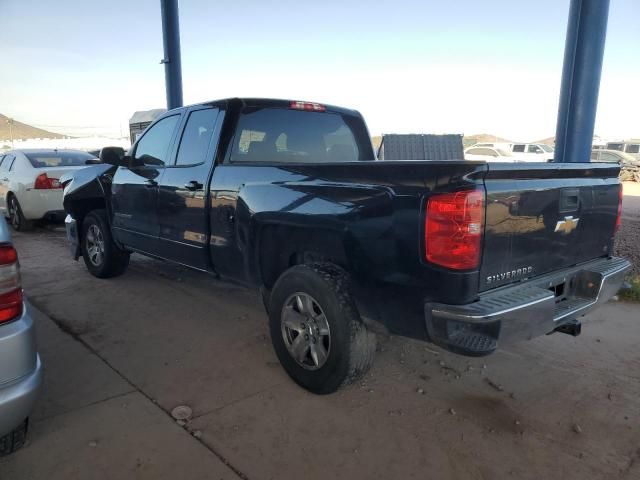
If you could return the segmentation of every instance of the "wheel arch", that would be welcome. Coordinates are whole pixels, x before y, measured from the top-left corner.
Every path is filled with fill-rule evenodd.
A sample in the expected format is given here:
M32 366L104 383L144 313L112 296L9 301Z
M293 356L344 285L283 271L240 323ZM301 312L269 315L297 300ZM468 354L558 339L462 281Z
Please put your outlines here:
M272 288L276 281L287 269L298 264L323 262L336 264L348 272L349 268L348 257L346 251L343 232L276 224L271 224L261 227L258 244L256 263L258 274L258 279L262 286L268 289Z

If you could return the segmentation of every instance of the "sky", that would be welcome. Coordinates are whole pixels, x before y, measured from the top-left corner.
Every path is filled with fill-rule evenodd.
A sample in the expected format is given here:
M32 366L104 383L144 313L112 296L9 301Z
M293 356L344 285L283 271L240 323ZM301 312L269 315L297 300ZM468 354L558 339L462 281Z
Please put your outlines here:
M554 135L555 128L569 0L476 0L438 1L386 0L374 1L346 0L303 1L275 0L179 0L184 94L185 104L235 96L266 97L315 101L358 109L365 117L372 135L387 133L490 133L518 141L532 141ZM160 0L0 0L0 112L23 122L69 135L126 135L129 117L137 110L165 107ZM595 134L614 139L640 136L640 0L611 0L609 24Z

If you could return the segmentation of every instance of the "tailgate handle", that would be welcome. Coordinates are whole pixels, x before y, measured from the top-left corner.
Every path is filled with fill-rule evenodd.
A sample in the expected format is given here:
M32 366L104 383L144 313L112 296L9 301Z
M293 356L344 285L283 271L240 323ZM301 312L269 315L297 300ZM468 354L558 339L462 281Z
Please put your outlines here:
M564 212L573 211L577 210L579 205L579 194L577 189L568 189L566 190L562 190L561 194L560 207L560 212Z

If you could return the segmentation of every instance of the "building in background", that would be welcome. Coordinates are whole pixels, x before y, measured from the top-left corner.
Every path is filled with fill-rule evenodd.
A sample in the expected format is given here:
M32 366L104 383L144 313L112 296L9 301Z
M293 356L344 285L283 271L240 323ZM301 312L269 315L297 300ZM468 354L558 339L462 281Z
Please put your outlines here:
M384 134L378 152L378 158L381 160L464 160L463 145L463 135L459 134L445 134L441 135L429 134Z
M160 115L166 112L166 109L159 108L145 111L136 111L130 119L129 122L130 143L133 144L149 125Z

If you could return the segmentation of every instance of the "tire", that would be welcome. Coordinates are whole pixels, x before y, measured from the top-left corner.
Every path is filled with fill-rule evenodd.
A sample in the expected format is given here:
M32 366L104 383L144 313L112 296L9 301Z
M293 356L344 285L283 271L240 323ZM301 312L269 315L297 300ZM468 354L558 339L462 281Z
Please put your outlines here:
M9 216L9 222L15 231L27 231L33 229L33 222L26 219L23 213L20 205L15 195L10 194L7 200Z
M94 210L85 217L82 227L81 249L83 258L86 266L90 273L96 277L101 278L109 278L118 276L124 273L129 263L130 254L120 249L113 241L110 228L107 219L105 210Z
M328 263L296 265L282 274L271 291L269 310L270 332L275 351L284 369L297 384L315 394L329 394L354 381L366 372L372 364L375 352L375 335L367 330L360 318L350 292L348 274L338 266Z
M26 436L28 428L28 419L26 419L18 427L8 434L0 438L0 457L8 455L23 447L26 441Z

